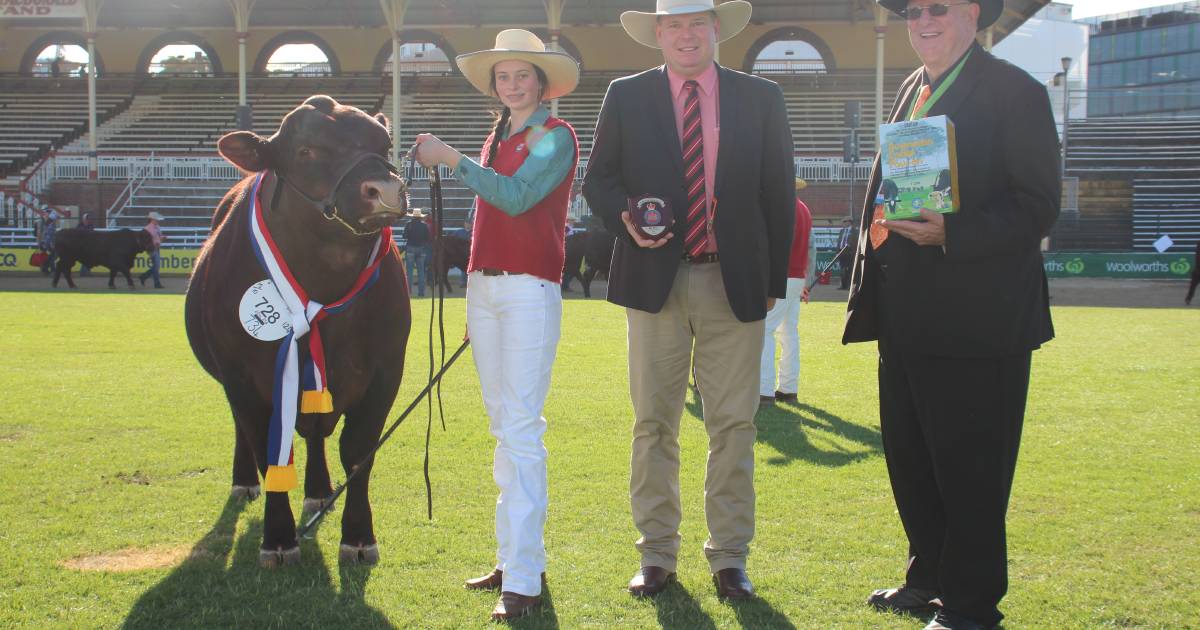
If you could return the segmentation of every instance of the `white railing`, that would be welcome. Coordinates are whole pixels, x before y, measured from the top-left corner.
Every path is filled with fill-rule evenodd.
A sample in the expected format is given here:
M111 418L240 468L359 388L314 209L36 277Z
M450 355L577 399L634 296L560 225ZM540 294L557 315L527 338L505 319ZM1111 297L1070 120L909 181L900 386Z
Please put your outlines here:
M240 170L219 156L168 156L135 155L131 156L98 156L98 177L102 180L129 180L144 174L145 178L172 180L236 180L242 177ZM86 155L61 154L51 158L54 162L54 178L68 180L87 179L88 160Z

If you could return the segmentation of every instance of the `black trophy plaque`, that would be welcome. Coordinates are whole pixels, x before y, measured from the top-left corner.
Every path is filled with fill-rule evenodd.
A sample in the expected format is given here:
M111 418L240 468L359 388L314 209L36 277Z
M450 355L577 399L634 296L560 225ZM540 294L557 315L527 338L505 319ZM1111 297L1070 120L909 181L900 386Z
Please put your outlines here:
M674 222L674 216L669 202L661 196L649 194L628 198L628 209L631 215L631 219L638 233L644 238L651 240L658 240L665 237Z

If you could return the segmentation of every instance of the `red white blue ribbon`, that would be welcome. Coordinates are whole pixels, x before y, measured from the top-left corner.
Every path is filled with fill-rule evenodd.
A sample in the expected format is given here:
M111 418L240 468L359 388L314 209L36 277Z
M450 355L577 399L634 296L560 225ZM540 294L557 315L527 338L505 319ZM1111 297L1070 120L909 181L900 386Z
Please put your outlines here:
M292 442L297 413L329 413L333 411L332 398L327 386L324 350L318 323L328 315L342 311L378 279L381 262L394 246L390 227L383 228L372 250L366 266L345 296L329 305L324 305L310 299L293 275L271 235L263 214L261 198L261 185L265 175L265 171L256 177L252 190L249 224L253 249L260 264L274 284L289 311L292 331L283 339L276 358L272 402L272 412L268 433L268 469L264 484L267 491L286 492L298 486L293 459ZM307 334L309 353L301 369L298 340Z

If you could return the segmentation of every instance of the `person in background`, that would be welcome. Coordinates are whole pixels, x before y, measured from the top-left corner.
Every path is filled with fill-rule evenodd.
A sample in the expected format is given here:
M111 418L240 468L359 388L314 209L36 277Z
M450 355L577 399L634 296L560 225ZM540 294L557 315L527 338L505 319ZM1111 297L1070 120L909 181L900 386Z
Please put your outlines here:
M54 242L61 216L57 209L51 206L47 206L36 212L41 218L41 230L38 241L39 248L48 254L40 269L42 273L48 275L54 270L57 260L54 246Z
M626 309L630 396L634 415L630 484L631 513L638 533L639 568L627 586L633 596L655 596L675 581L681 541L680 452L679 431L693 361L708 442L703 505L708 535L702 548L717 597L728 601L756 597L746 569L755 529L755 415L758 409L758 372L766 312L786 294L788 260L793 232L795 162L785 99L779 84L716 64L716 46L740 33L750 19L752 6L743 0L658 0L655 12L626 11L620 22L633 41L660 50L664 65L612 81L604 98L582 191L591 209L616 237L606 299ZM656 241L639 233L628 207L648 194L668 202L675 223Z
M955 126L959 209L946 215L923 209L919 220L891 220L876 199L882 186L878 153L863 206L843 343L876 341L880 430L891 488L908 543L903 585L873 591L866 604L888 613L934 613L925 630L975 630L995 628L1003 616L997 607L1008 590L1006 515L1019 452L1034 350L1054 337L1044 265L1039 245L1059 216L1061 193L1059 140L1046 87L1026 72L989 54L977 41L977 33L993 24L1005 8L1003 0L972 0L947 4L930 0L879 0L879 5L906 19L910 44L923 64L902 83L888 119L892 123L945 115ZM873 401L876 394L862 390L860 398ZM1036 627L1041 619L1023 620Z
M80 218L80 222L76 229L84 231L95 231L95 226L90 212L84 212ZM91 275L89 267L81 264L80 276L87 277Z
M798 383L800 367L800 356L798 322L802 303L808 303L810 289L816 283L816 248L812 246L812 220L809 208L797 196L794 234L789 261L786 298L776 303L766 315L764 341L760 369L760 406L768 406L777 402L798 403ZM777 335L780 341L781 349L778 370L778 386L776 380L775 348ZM807 186L805 180L796 177L794 189L798 192Z
M427 214L420 209L413 209L410 218L403 231L405 242L405 257L410 293L415 285L417 289L417 297L424 297L426 284L427 273L431 257L431 230L426 220Z
M1185 299L1185 304L1190 305L1195 294L1198 285L1200 285L1200 240L1196 245L1188 292Z
M578 141L571 125L552 116L542 102L570 94L579 82L579 65L569 54L546 50L544 43L528 30L506 29L496 35L495 48L459 56L456 61L464 76L479 92L499 99L502 107L481 152L481 164L471 160L430 134L419 134L413 157L430 169L441 163L457 171L460 181L477 194L466 299L468 330L491 433L497 438L493 474L500 491L496 506L497 559L493 571L465 582L468 589L498 589L502 593L490 616L496 621L521 617L540 606L546 561L544 531L548 506L547 453L543 439L548 421L542 416L561 330L562 300L559 285L565 258L564 236L569 195L578 159Z
M837 242L837 258L840 268L840 279L839 290L848 290L851 278L852 265L857 244L858 236L853 227L853 218L845 217L842 221L842 225Z
M148 253L149 261L149 269L138 276L142 287L148 278L152 278L154 282L154 288L159 289L163 288L160 277L161 253L161 244L165 239L159 223L163 220L163 216L157 212L153 211L147 214L147 224L143 229L151 236L152 248Z

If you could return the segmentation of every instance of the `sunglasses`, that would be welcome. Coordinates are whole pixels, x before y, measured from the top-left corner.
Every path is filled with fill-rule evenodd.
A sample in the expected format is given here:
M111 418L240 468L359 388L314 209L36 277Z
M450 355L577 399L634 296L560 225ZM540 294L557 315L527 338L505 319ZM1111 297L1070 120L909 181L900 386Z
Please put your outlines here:
M948 12L950 7L968 5L972 2L961 2L953 4L945 4L937 3L926 6L914 6L898 11L899 15L910 21L918 20L927 10L932 17L938 17L945 16Z

